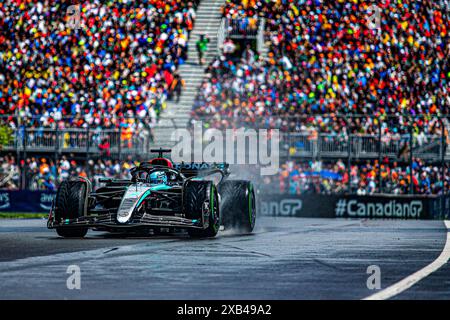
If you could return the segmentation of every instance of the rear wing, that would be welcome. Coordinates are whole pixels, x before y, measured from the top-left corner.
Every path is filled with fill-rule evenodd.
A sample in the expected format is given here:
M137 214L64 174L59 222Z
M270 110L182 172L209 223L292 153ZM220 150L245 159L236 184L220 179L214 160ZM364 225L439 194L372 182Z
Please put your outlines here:
M189 163L181 162L183 163L175 163L174 166L175 169L178 170L184 175L189 178L195 176L212 174L221 171L224 177L230 175L229 164L227 163L197 163L193 162Z

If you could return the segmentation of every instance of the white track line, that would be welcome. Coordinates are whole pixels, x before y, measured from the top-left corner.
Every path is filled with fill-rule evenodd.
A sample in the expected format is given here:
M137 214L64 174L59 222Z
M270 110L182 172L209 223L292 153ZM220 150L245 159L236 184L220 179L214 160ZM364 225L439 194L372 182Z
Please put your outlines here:
M444 221L445 226L447 230L446 242L442 252L437 259L422 269L409 276L398 282L392 285L387 288L365 298L362 300L385 300L393 297L397 295L406 290L415 284L440 268L447 263L450 257L450 221Z

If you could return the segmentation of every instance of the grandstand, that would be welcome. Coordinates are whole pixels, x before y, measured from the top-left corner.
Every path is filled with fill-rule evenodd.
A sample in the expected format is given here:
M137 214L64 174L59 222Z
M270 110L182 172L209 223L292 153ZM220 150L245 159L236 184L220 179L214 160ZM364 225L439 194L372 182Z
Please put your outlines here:
M73 30L66 26L68 1L54 2L16 0L0 4L0 123L13 129L13 137L2 149L2 188L52 188L68 174L91 176L125 176L132 163L146 157L152 146L170 146L170 136L175 128L190 128L195 121L202 121L205 127L218 129L246 127L280 129L281 135L280 148L284 163L278 177L267 178L267 184L280 183L280 190L293 193L312 192L304 176L314 176L317 192L357 192L447 193L448 179L450 108L450 21L447 1L386 1L380 4L381 19L380 28L371 28L369 22L371 1L286 1L184 0L119 2L111 1L81 1L81 29ZM205 54L205 64L200 66L196 45L201 34L210 39ZM186 83L177 95L178 78ZM332 173L332 177L319 174L323 170Z

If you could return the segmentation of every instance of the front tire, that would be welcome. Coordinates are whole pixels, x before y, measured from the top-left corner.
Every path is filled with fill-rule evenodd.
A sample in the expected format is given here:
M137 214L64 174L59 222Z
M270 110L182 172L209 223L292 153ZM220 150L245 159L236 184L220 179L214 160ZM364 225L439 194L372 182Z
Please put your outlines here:
M188 229L189 236L193 238L202 238L215 237L219 231L220 225L219 200L218 192L214 184L210 181L189 181L185 184L183 192L184 194L183 204L186 217L190 219L207 219L208 225L205 229Z
M55 203L55 220L59 223L63 223L67 220L72 220L77 218L83 216L85 211L88 186L86 182L81 180L64 180L61 184L57 192ZM77 237L84 237L89 229L81 227L58 227L56 230L58 235L62 237L72 238Z
M86 228L69 228L65 227L67 228L57 228L56 231L59 236L66 238L82 238L87 235L88 229Z
M231 229L235 228L246 233L252 232L254 228L256 220L256 202L254 189L252 184L250 181L242 180L229 180L222 182L219 186L219 192L221 196L221 201L222 223L226 229Z

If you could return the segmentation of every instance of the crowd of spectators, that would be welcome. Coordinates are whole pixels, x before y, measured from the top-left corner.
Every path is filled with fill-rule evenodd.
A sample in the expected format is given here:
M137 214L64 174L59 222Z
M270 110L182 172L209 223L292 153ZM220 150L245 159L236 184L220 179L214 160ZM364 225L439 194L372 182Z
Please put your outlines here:
M382 161L379 172L377 160L351 164L349 169L346 162L339 160L334 162L312 161L289 161L281 165L279 175L262 177L260 182L261 188L273 192L278 189L280 193L297 194L336 194L350 192L362 195L379 193L400 194L410 194L410 169L407 165L395 162ZM412 165L412 177L413 193L418 194L439 194L444 190L448 194L450 185L449 168L445 168L445 179L443 183L441 166L435 165L428 165L423 160L415 158Z
M431 134L438 126L434 125L434 116L450 113L450 16L447 1L417 1L413 0L376 2L368 1L285 0L267 1L248 0L244 1L228 0L223 9L224 17L244 20L250 26L254 19L265 19L265 38L269 51L267 56L259 55L254 47L242 45L242 41L225 40L222 54L215 59L206 70L207 75L202 84L195 103L193 113L194 118L210 117L209 126L227 128L234 125L238 116L243 123L300 131L305 127L313 127L325 132L338 132L343 129L368 133L377 132L379 120L385 130L402 133L408 130L408 116L417 117L414 122L415 130ZM350 126L342 126L340 115L355 114L364 115ZM380 24L373 26L370 18L375 9L369 9L374 4L379 8ZM325 117L304 117L296 120L292 118L304 115L328 115Z
M29 157L17 163L16 158L12 155L7 155L0 158L0 189L16 190L21 187L33 190L47 190L54 191L61 182L71 176L80 176L89 178L92 182L94 187L98 185L100 178L113 178L122 179L131 178L130 169L139 163L134 161L130 157L124 161L114 160L104 158L86 160L77 160L72 156L63 155L56 161L53 157L35 156Z
M410 167L404 163L392 162L384 159L378 167L378 161L368 161L357 163L352 163L349 168L347 163L341 160L336 161L304 160L291 160L282 164L277 175L269 176L260 176L247 167L242 171L235 167L232 171L241 175L249 175L262 192L293 194L336 194L348 192L356 193L361 195L378 193L401 194L410 194ZM7 155L0 158L0 189L17 190L25 183L24 187L33 190L56 190L59 183L70 176L80 176L89 178L93 183L94 187L99 185L99 178L111 178L126 179L131 178L130 169L140 163L130 157L124 161L105 159L76 160L71 156L62 155L56 162L53 157L35 156L29 157L17 163L14 155ZM431 165L418 158L414 158L412 166L412 177L413 193L418 194L440 194L445 187L445 192L450 192L450 168L445 167L445 179L443 185L442 168L438 165Z
M223 18L235 20L230 26L236 29L230 35L240 34L240 39L225 38L221 53L206 69L206 75L193 106L193 120L203 119L206 127L226 128L250 126L308 133L308 139L316 139L319 133L342 136L342 141L346 141L348 134L381 134L382 143L387 144L392 140L407 141L411 127L415 145L426 143L431 136L438 137L443 134L448 145L447 119L442 122L435 116L450 114L450 14L448 1L374 1L280 0L271 1L259 0L227 0L222 10ZM402 194L411 192L410 169L406 163L370 161L350 164L350 168L342 161L333 162L305 161L298 160L284 163L278 175L261 179L261 185L270 189L293 194L355 192L359 194L387 193ZM424 194L436 194L449 187L447 167L444 183L440 166L431 165L415 158L412 165L412 192ZM253 34L263 17L265 21L264 41L269 53L258 52L253 44L241 40L242 36ZM290 146L289 153L295 154L297 146Z
M251 41L224 40L221 54L208 65L193 108L193 119L208 117L206 125L221 128L248 126L279 128L286 131L309 132L314 138L318 132L336 134L376 134L381 126L383 139L407 133L412 125L415 140L425 140L427 134L442 134L441 124L435 116L450 113L450 13L447 0L388 0L377 2L365 0L227 0L222 9L224 18L237 20L240 31L256 30L263 17L265 21L264 38L268 53L257 52ZM168 98L180 96L183 82L176 69L187 60L187 43L196 18L195 10L200 0L80 1L80 29L69 25L68 9L72 1L13 0L0 3L0 118L14 128L31 128L28 138L35 144L46 135L45 128L90 128L97 130L122 128L121 142L150 131ZM370 161L347 166L342 160L332 163L298 161L283 164L279 175L263 178L265 186L278 185L281 193L335 193L352 191L362 194L382 192L401 194L410 192L410 169L404 164ZM12 154L0 159L0 188L17 189L26 181L28 188L54 190L60 181L71 175L87 176L97 182L99 177L127 178L134 161L119 162L109 159L110 142L99 139L96 143L102 156L100 160L79 161L65 155L57 160L45 157L30 157L18 163ZM440 168L415 158L412 167L412 185L415 193L439 193L443 187L448 190L449 180L442 181ZM78 138L67 133L63 143L70 144ZM340 116L358 114L358 119ZM372 19L379 12L380 20Z
M172 95L171 84L177 73L177 67L185 62L187 57L187 42L195 21L195 11L199 0L182 0L102 1L98 0L82 1L74 5L80 9L79 20L70 7L73 1L45 1L13 0L0 3L0 115L16 115L8 120L12 126L18 126L16 119L27 126L56 128L96 126L111 127L138 128L141 122L153 124L168 98ZM79 29L74 22L79 21Z

